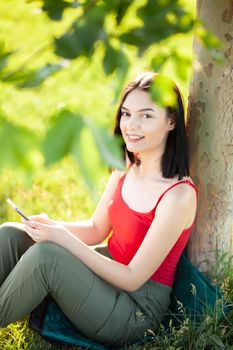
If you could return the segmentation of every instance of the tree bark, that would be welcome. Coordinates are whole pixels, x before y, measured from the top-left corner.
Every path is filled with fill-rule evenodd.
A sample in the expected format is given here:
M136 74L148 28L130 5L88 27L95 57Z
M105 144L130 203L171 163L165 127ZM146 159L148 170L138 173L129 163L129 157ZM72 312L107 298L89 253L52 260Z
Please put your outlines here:
M190 87L187 118L189 143L191 160L191 175L199 190L198 208L195 228L191 235L188 247L188 255L193 264L198 266L200 270L207 272L216 261L216 251L232 252L232 247L233 185L233 0L197 0L197 15L207 30L216 35L224 45L223 51L225 59L223 64L215 62L207 49L200 45L196 37L194 41L194 54L196 58L194 66L194 75Z

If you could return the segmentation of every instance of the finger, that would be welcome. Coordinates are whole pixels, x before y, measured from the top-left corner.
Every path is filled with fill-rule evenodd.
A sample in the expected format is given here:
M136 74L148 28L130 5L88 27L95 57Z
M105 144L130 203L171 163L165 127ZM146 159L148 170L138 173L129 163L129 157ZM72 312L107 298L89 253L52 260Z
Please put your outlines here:
M44 223L51 226L52 225L56 224L55 223L54 221L49 219L46 219L42 222Z
M37 229L37 228L29 226L27 226L25 227L27 231L34 235L41 235L42 232L40 232L42 231Z
M39 227L38 228L38 223L32 223L28 224L28 221L26 221L25 226L25 230L30 236L33 240L38 241L43 241L46 236L46 230Z
M40 221L44 219L49 219L49 216L45 213L39 213L41 214L33 215L29 216L30 219L36 221Z
M35 228L37 224L37 222L35 221L22 219L21 221L27 226L30 227Z
M33 229L29 227L26 227L25 230L26 232L33 240L39 242L37 241L41 241L41 235L40 231Z
M43 220L43 217L39 216L40 215L36 215L34 216L29 216L29 219L32 221L36 221L41 222L39 221Z
M24 219L22 220L25 224L26 225L33 228L38 228L38 229L43 227L46 226L44 223L38 221L30 220L26 220Z
M27 224L31 227L37 228L37 229L45 231L50 230L52 225L54 225L54 223L50 223L49 221L48 223L42 222L44 223L40 222L34 222L32 221L28 222L27 220L26 224Z
M44 240L44 236L43 232L42 232L39 230L31 228L28 228L27 233L28 231L28 233L31 237L33 240L38 241L42 241Z
M36 216L29 216L30 221L40 221L40 218Z
M54 224L54 222L50 219L42 217L41 217L36 221L38 222L51 225L52 224Z

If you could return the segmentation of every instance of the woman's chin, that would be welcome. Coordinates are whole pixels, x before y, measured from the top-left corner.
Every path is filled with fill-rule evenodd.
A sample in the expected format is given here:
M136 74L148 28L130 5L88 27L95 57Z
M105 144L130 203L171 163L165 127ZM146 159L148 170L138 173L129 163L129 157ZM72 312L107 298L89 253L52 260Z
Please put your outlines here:
M138 153L140 151L138 146L129 144L127 145L126 146L126 147L129 152Z

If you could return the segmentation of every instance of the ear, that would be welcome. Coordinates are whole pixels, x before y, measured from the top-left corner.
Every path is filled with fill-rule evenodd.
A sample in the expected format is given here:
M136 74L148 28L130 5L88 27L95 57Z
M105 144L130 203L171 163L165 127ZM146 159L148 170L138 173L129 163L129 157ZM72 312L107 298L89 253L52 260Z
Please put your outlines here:
M175 129L176 125L175 115L170 115L169 118L169 130L171 130Z

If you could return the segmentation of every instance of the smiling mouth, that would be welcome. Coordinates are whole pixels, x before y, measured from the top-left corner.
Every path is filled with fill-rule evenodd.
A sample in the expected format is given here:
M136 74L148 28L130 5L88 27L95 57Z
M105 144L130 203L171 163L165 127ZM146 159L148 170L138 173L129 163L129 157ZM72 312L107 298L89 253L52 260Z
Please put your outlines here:
M130 142L136 142L141 140L145 137L144 136L136 135L132 135L126 134L127 138Z

